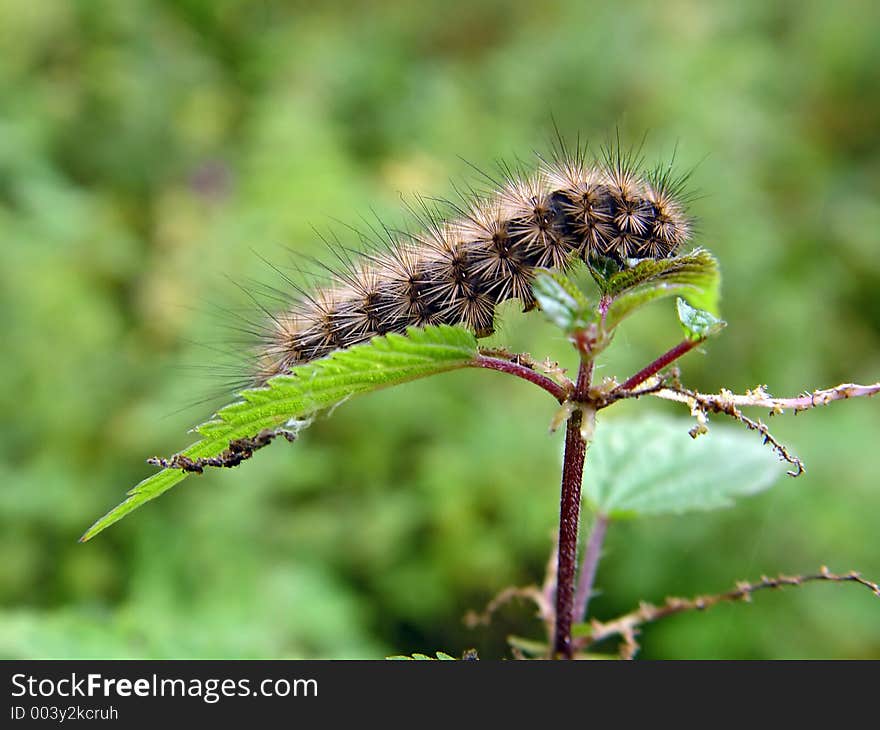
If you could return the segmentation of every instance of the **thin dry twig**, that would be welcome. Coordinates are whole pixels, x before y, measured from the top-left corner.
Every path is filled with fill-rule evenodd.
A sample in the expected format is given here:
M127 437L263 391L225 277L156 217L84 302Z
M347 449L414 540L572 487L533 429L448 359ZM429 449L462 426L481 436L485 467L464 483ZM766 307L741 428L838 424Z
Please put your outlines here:
M522 587L509 587L504 589L491 600L482 612L469 611L464 618L465 625L469 628L489 625L495 613L508 603L515 599L524 599L533 603L538 610L538 615L545 627L548 642L552 639L555 623L555 610L554 606L556 586L558 543L557 537L547 563L544 583L540 588L534 585Z
M612 636L620 636L623 640L620 649L622 658L632 658L638 650L639 646L635 639L641 626L675 614L691 611L702 611L720 603L741 601L750 602L753 593L766 589L777 589L788 586L801 586L809 582L824 581L840 583L851 582L865 586L873 592L875 596L880 597L880 585L864 578L858 572L852 571L842 574L832 574L826 566L822 566L817 574L791 576L781 575L774 577L762 576L759 581L752 583L743 581L736 584L736 588L725 593L696 597L691 599L672 597L666 598L663 605L659 606L644 602L635 610L608 622L590 621L590 634L576 639L576 649L582 650Z
M669 384L669 379L661 375L656 375L645 381L644 387L634 392L619 388L609 393L598 407L605 407L617 400L648 395L688 405L692 414L697 420L697 425L689 432L695 437L707 431L708 415L714 413L726 414L761 434L765 444L769 444L780 457L795 468L787 473L795 478L806 471L804 463L773 436L768 427L760 419L755 420L742 413L741 407L759 407L768 409L771 416L784 414L787 409L796 413L836 401L859 397L871 397L880 393L880 382L869 385L846 383L827 389L820 389L792 398L773 398L764 386L760 386L741 396L723 388L719 394L705 394L685 388L676 382Z
M681 388L660 390L653 394L658 397L685 402L684 398L697 396L707 404L718 403L719 412L729 404L738 407L762 407L770 410L770 415L781 415L787 410L792 410L796 413L816 407L827 405L835 401L859 397L871 397L880 393L880 381L870 385L863 385L852 383L844 383L831 388L815 390L793 398L775 398L771 396L764 385L748 391L743 395L737 395L725 389L717 395L706 395L692 392Z
M534 603L538 610L538 614L544 621L552 612L552 608L544 599L541 589L534 585L520 587L511 586L504 589L495 596L486 606L482 612L470 611L465 614L464 622L467 627L472 629L481 626L486 626L490 624L495 614L503 607L515 599L524 599Z

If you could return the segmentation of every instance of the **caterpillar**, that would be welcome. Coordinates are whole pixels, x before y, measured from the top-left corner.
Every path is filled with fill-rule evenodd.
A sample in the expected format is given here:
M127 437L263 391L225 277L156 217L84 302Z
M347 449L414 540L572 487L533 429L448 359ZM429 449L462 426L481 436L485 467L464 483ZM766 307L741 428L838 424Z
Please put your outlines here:
M261 330L252 385L259 386L275 375L289 373L293 367L384 334L405 331L407 327L445 324L466 326L479 338L493 334L496 306L509 299L520 299L526 312L535 306L531 285L539 269L566 269L578 258L586 262L603 256L624 267L640 260L673 257L689 239L693 225L685 209L683 189L686 176L674 177L671 164L643 172L637 159L609 146L595 159L579 144L572 154L561 143L548 158L541 156L536 170L500 166L501 177L486 176L493 188L486 192L461 195L461 201L437 201L442 207L433 207L423 200L418 209L410 207L421 227L415 232L384 230L386 241L352 257L339 257L344 266L331 270L328 282L309 291L300 290L280 312L270 313Z

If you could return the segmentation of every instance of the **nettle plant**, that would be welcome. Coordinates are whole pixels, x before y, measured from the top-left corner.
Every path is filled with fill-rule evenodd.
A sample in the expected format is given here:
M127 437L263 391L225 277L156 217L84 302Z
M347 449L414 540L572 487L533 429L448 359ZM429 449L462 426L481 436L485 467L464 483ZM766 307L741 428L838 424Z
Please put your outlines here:
M629 659L637 653L636 635L642 625L679 612L704 609L723 601L749 600L754 591L815 581L857 582L880 596L880 587L855 573L835 574L823 568L811 575L767 577L740 583L727 593L687 599L670 598L658 606L644 603L628 614L601 622L587 613L607 528L616 520L727 507L737 498L769 488L785 471L794 478L804 472L804 464L771 434L764 422L743 412L749 406L777 415L880 392L880 385L844 384L790 398L773 398L763 386L739 396L723 388L718 394L703 394L684 386L673 363L723 330L719 312L720 274L716 258L702 247L684 253L692 235L683 192L685 177L674 177L668 164L644 173L636 156L622 154L618 145L592 160L580 146L571 154L561 142L536 172L502 166L499 177L486 176L491 190L481 194L469 189L461 200L435 204L422 200L410 209L420 224L416 233L383 229L357 253L335 246L340 265L307 293L288 279L289 302L259 322L261 336L253 349L247 389L196 430L201 439L175 456L148 460L163 469L135 486L124 501L98 520L80 539L86 541L189 476L211 467L235 467L280 436L292 442L317 414L360 394L465 367L492 370L516 377L544 390L557 404L548 414L551 432L565 429L558 536L544 585L504 590L481 614L468 617L473 625L489 620L493 611L513 597L533 601L546 628L546 639L510 639L514 657L590 658L597 643L619 636L619 655ZM594 379L594 365L612 343L620 323L658 299L674 299L683 340L629 377ZM565 337L580 358L574 380L552 360L478 346L478 339L493 333L497 305L509 299L520 299L526 311L537 308ZM672 401L689 409L690 418L673 419L654 416L597 424L599 412L621 401L648 397ZM710 415L729 416L746 429L707 428ZM581 504L592 514L578 567Z

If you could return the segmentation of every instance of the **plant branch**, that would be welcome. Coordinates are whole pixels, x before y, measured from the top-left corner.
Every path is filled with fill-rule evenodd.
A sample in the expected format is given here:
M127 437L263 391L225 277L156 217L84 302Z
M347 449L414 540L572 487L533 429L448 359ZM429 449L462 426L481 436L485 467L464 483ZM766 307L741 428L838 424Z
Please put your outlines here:
M481 626L489 626L495 613L504 606L517 598L527 600L533 603L538 608L538 615L545 623L549 619L552 623L552 605L546 601L542 591L535 585L521 587L517 586L507 587L494 596L482 612L468 611L463 619L466 626L471 629Z
M618 391L630 391L661 370L703 342L702 340L685 339L677 345L666 352L644 368L632 376L617 388Z
M609 522L608 516L598 513L592 527L582 563L575 599L573 613L573 622L580 623L585 620L590 599L592 595L595 578L599 561L601 557L602 547Z
M509 359L494 357L478 354L470 364L471 367L476 367L499 371L518 377L537 385L552 395L560 404L565 402L569 395L569 390L548 377L521 362L520 356L513 356Z
M532 602L538 610L537 616L541 619L547 633L548 642L552 641L553 636L555 613L553 603L556 584L556 576L558 548L555 543L547 563L544 582L541 587L533 585L522 587L513 586L505 588L490 601L482 612L469 611L464 617L464 623L469 628L489 625L496 612L506 604L517 598Z
M663 388L651 394L669 400L689 403L689 399L695 399L708 410L714 412L727 412L730 406L743 407L751 406L769 408L771 415L781 415L789 408L796 413L815 407L826 405L832 402L857 397L871 397L880 393L880 382L869 385L862 385L851 383L844 383L828 389L818 389L794 398L774 398L767 391L765 386L760 386L753 390L747 391L745 395L737 395L725 390L716 395L703 394L681 388Z
M782 414L788 409L798 412L837 401L857 397L871 397L880 392L880 382L871 385L843 384L827 389L821 389L793 398L772 398L764 386L747 391L745 395L736 395L725 389L716 395L704 394L677 386L646 389L643 394L683 403L689 406L698 423L691 431L693 438L707 431L708 414L720 413L731 417L747 426L751 430L757 430L763 437L764 443L770 444L780 457L795 468L787 473L795 478L806 471L803 462L775 438L763 422L745 416L739 408L748 406L770 408L770 416Z
M632 658L638 649L635 637L640 626L676 614L691 611L701 611L725 602L750 601L753 593L766 589L777 589L788 586L801 586L809 582L825 581L838 583L853 582L864 586L871 590L875 596L880 597L880 585L864 578L855 571L843 574L833 574L823 565L817 574L790 576L782 575L775 577L763 576L757 583L739 582L734 589L724 593L687 599L670 597L660 606L642 602L639 608L616 619L606 622L592 621L590 633L576 640L576 649L583 649L612 636L621 636L624 640L620 653L626 658Z
M541 619L547 633L548 646L553 640L555 618L554 599L556 587L556 579L558 548L558 540L554 540L554 545L547 562L543 584L539 587L534 585L520 587L514 586L505 588L490 601L482 612L468 611L464 617L464 623L469 628L489 625L494 615L504 606L515 599L522 599L532 602L538 610L537 616Z
M574 587L576 573L578 529L582 479L586 449L586 441L584 436L585 420L596 412L593 408L589 414L584 404L588 396L593 368L592 359L581 360L575 391L570 398L579 406L573 409L567 421L560 502L560 513L556 592L556 615L554 635L554 656L572 658L571 626L573 617Z

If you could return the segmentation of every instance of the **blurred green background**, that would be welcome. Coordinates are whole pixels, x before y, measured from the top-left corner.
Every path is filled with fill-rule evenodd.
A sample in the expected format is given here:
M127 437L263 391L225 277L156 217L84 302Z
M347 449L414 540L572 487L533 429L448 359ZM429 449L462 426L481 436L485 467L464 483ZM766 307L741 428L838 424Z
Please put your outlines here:
M462 157L482 167L548 148L554 118L565 133L604 142L616 129L636 144L647 130L646 158L667 159L677 143L679 168L692 167L699 241L721 258L727 331L682 363L687 383L707 391L765 384L778 396L846 381L875 382L880 372L880 11L875 3L725 3L451 2L325 4L215 0L69 2L0 0L0 303L5 316L0 459L0 657L356 657L476 647L487 657L502 655L506 633L539 634L529 607L511 606L488 630L468 630L461 619L506 586L540 581L556 523L561 437L546 434L554 403L521 382L485 372L454 373L352 401L314 425L295 446L276 444L239 470L196 477L83 546L77 536L151 471L146 456L172 453L191 441L186 431L224 401L196 402L223 389L222 358L211 347L235 339L235 319L216 311L249 305L236 283L281 281L261 257L283 267L293 252L326 255L313 228L355 242L345 227L379 215L394 225L404 222L400 193L450 194L454 180L474 179ZM877 455L880 402L854 401L774 423L775 432L807 462L808 474L725 511L613 525L600 571L595 614L608 619L644 600L722 590L762 573L857 569L879 580ZM674 658L880 657L880 604L867 590L825 584L759 596L755 602L667 620L644 631L642 656ZM624 325L599 374L626 376L678 340L680 333L668 300ZM571 363L567 347L541 318L509 310L495 341ZM639 402L618 409L633 418L648 408L675 414L675 405Z

